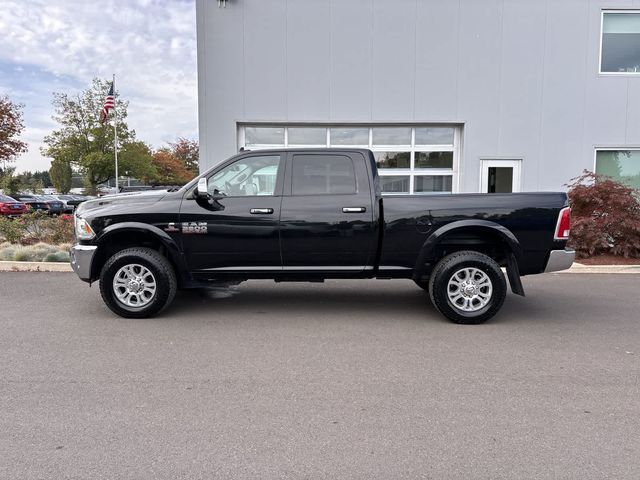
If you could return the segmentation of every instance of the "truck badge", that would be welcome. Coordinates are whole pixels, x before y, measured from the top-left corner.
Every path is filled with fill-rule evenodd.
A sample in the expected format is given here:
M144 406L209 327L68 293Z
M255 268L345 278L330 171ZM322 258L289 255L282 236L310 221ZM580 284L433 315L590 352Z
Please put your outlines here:
M207 234L208 230L207 223L205 222L182 222L182 234Z
M164 228L164 231L173 233L174 232L179 232L179 229L175 227L175 223L173 222L169 222L171 223L168 223L167 227Z

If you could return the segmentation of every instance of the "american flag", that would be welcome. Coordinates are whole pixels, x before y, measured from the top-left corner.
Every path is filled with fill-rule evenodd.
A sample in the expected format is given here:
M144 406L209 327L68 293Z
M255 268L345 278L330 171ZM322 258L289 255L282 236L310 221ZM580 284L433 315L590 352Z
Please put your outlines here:
M103 124L106 122L108 117L109 111L115 108L115 99L114 94L113 83L112 83L109 91L105 99L102 109L100 113L100 120Z

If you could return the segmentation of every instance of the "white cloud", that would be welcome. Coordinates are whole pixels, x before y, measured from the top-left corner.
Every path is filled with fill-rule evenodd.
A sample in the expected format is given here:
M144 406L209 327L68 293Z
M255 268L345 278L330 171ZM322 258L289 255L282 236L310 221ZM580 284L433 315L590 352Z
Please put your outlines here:
M93 77L109 78L116 72L116 86L122 98L130 101L128 122L136 131L139 138L157 146L181 136L195 137L197 133L197 93L195 0L154 0L89 2L84 0L4 0L0 14L0 61L19 66L13 69L13 75L25 75L19 89L24 94L25 116L27 120L34 114L34 105L39 105L37 115L42 122L24 134L30 145L30 152L25 160L30 164L38 164L38 168L46 168L48 163L38 159L38 147L43 135L54 125L46 118L52 114L51 109L43 116L43 105L50 105L52 91L56 89L55 85L41 92L46 98L33 99L28 82L37 81L17 69L23 66L32 66L57 77L70 79L67 85L74 84L84 89ZM0 89L9 90L0 78Z

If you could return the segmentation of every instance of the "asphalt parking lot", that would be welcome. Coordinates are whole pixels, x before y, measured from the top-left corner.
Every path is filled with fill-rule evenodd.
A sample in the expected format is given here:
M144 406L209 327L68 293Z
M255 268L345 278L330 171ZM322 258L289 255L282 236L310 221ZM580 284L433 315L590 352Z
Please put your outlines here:
M157 319L127 320L114 316L105 308L95 285L91 290L70 273L0 273L0 479L354 478L517 479L638 479L640 470L640 275L550 275L524 278L527 298L509 295L503 310L490 324L463 327L445 322L429 303L427 294L408 281L333 281L323 284L248 282L237 287L206 292L182 292L170 309Z

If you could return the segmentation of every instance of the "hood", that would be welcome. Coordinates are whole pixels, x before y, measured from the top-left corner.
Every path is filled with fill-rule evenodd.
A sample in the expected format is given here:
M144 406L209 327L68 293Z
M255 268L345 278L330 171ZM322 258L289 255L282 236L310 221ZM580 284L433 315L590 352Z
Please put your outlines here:
M100 208L116 205L133 205L141 203L152 203L160 200L166 196L168 192L167 190L148 190L146 191L121 193L119 194L108 195L98 198L85 201L80 204L76 211L78 215L82 215L85 211L94 210Z

